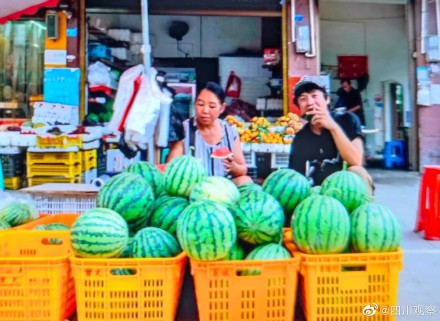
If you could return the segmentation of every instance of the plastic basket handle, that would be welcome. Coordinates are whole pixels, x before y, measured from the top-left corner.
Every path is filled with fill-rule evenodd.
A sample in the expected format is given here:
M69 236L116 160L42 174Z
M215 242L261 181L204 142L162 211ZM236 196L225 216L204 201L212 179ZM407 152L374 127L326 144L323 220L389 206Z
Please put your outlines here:
M341 265L341 272L353 272L366 271L367 269L367 265L365 264L361 264L361 263L359 264Z

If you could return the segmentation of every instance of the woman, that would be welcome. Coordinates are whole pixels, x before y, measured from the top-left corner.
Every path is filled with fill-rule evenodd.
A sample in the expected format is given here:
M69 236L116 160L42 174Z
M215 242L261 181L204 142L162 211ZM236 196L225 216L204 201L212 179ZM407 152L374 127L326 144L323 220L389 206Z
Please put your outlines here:
M187 120L183 123L185 135L185 139L172 143L167 160L168 162L178 156L186 154L192 155L201 160L210 176L219 176L230 177L237 186L252 182L251 178L247 176L247 168L242 150L238 133L235 127L230 126L228 123L218 118L222 114L226 107L224 100L225 94L221 86L213 82L208 82L206 86L200 92L196 99L195 106L195 112L196 116ZM217 147L226 147L232 151L232 155L224 159L217 159L209 157Z

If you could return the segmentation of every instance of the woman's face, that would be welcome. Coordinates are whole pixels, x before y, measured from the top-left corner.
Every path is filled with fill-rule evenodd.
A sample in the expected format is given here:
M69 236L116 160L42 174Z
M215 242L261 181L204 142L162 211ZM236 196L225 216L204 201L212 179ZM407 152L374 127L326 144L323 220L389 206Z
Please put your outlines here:
M225 103L222 104L216 95L212 92L204 88L199 94L196 100L195 109L197 120L200 124L204 125L208 125L213 123L225 109Z

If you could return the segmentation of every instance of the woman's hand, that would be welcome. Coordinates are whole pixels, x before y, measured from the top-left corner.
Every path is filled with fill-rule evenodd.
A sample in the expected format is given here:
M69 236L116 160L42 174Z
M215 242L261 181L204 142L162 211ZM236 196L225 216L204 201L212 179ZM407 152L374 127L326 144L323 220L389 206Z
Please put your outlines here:
M238 163L235 160L233 155L232 155L228 157L224 159L223 158L223 163L225 171L226 172L230 175L234 177L235 177L234 173L235 173L238 167Z

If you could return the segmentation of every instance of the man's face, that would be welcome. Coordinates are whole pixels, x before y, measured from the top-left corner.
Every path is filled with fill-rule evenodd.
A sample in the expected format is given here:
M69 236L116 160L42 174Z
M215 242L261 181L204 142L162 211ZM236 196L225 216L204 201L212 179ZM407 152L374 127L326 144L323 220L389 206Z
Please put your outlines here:
M305 92L299 95L298 100L297 98L298 106L301 110L301 114L304 115L307 111L311 110L322 109L326 109L328 104L329 104L329 97L325 98L324 94L321 90L317 89L316 89L309 92Z
M343 82L342 85L343 90L347 92L349 92L351 89L351 84L350 84L347 82Z

